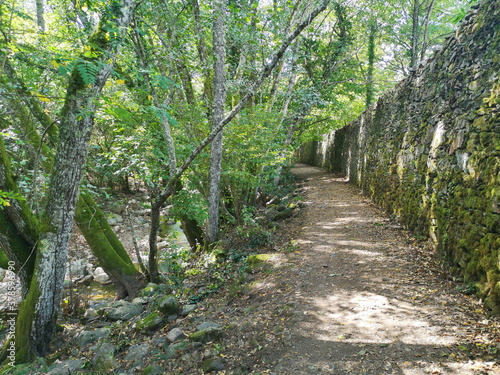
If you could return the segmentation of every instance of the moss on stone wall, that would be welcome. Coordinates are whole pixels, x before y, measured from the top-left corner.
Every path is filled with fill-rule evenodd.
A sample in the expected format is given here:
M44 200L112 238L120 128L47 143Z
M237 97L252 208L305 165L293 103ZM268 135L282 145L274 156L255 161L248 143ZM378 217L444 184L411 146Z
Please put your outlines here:
M305 146L301 151L302 161L337 172L343 172L379 205L398 216L416 234L426 236L433 241L438 252L449 261L452 271L462 275L465 282L475 286L490 308L500 313L500 73L500 2L487 0L474 8L461 24L454 36L448 38L442 48L412 75L401 82L349 126L326 135L323 141Z

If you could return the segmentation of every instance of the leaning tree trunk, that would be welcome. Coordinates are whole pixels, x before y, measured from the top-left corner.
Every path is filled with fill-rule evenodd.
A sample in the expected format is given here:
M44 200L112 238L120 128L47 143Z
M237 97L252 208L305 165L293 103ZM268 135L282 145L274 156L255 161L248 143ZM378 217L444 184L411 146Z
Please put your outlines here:
M97 259L98 263L106 272L117 289L117 298L120 299L137 296L139 291L144 287L145 283L144 275L137 271L124 247L108 223L104 214L95 203L90 195L86 193L81 193L78 200L75 215L75 221L86 240L92 252Z
M120 35L129 24L133 4L132 0L124 0L124 2L113 1L103 15L98 30L90 39L88 45L96 57L79 60L78 64L92 64L97 71L96 77L86 77L81 75L81 71L75 68L72 74L61 116L59 140L51 181L46 212L42 223L43 228L38 245L34 272L28 294L20 305L16 329L16 362L29 361L37 355L44 355L48 350L50 341L54 332L61 300L69 240L72 228L79 187L85 165L97 99L111 72L112 64L116 56L120 42ZM110 29L118 30L116 39L110 40L107 36Z
M212 120L212 127L214 130L224 117L224 107L226 96L226 77L225 66L226 62L225 27L225 0L214 0L213 32L214 72L213 88L214 86ZM222 166L223 138L222 129L215 137L212 142L211 148L210 163L209 189L208 204L208 215L205 238L208 245L216 241L219 229L220 182Z

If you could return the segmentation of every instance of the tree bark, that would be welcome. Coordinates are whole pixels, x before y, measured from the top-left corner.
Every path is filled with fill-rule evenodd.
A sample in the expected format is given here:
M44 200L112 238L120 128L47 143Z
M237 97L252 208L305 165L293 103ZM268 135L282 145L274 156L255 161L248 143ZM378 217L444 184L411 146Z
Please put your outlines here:
M223 0L214 0L213 29L214 76L213 87L214 85L212 120L212 129L217 127L218 123L223 120L226 95L226 70L225 72L226 58L225 27L226 27L225 14L226 2ZM222 165L223 139L222 129L214 138L211 145L210 166L209 185L208 208L208 215L205 238L208 245L217 240L219 227L220 184Z
M192 7L195 22L194 23L194 29L197 40L197 48L201 64L203 68L204 77L203 82L203 95L207 103L210 103L212 100L212 73L209 64L207 64L208 56L206 46L206 42L204 37L205 31L201 17L200 7L198 1L199 0L190 0Z
M368 66L367 70L366 93L366 107L370 106L373 102L374 96L374 84L373 79L375 56L375 40L377 29L376 19L372 16L369 21L368 32Z
M128 254L114 232L109 225L104 215L94 202L90 195L83 193L79 197L78 204L76 210L75 220L97 260L99 265L104 269L114 284L117 288L117 298L135 297L145 284L144 277L141 273L137 271Z
M298 42L296 42L293 55L292 69L288 84L285 102L282 109L282 113L280 122L279 126L281 127L287 122L286 119L293 92L295 86L297 73L297 68L296 64L297 60L297 52ZM296 122L291 121L288 127L287 131L287 135L283 144L286 149L291 143L295 132L295 128ZM274 185L278 187L283 169L283 165L279 165L277 169L276 174L273 180ZM285 155L285 151L279 153L278 160L284 159Z
M410 64L409 69L415 69L417 65L419 56L418 49L419 44L420 40L420 24L419 20L420 8L420 0L412 0L412 8L411 12L412 26L411 45L410 58Z
M48 198L47 208L44 216L42 233L38 245L35 267L28 294L19 307L16 330L16 362L26 362L38 355L43 356L49 350L49 344L54 332L61 300L69 240L72 228L80 181L83 174L98 96L111 72L113 62L118 51L121 37L130 20L133 7L133 0L124 0L123 2L113 1L103 15L98 29L91 37L88 44L95 57L80 60L77 64L94 64L97 68L97 73L92 82L75 67L70 80L61 117L60 134ZM107 38L107 33L110 28L118 30L116 39Z
M423 61L428 47L429 29L428 31L429 26L430 18L431 13L434 6L435 0L430 0L428 4L427 5L426 14L423 21L423 36L420 51L420 60Z
M36 0L36 15L37 25L40 32L45 32L45 26L44 11L44 7L43 0Z

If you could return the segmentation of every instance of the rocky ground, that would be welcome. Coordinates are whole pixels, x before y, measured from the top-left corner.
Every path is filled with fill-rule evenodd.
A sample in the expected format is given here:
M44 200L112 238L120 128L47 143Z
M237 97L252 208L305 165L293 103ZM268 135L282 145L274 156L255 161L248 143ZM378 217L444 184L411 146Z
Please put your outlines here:
M225 263L226 268L209 268L209 274L187 273L190 277L178 285L163 286L149 285L135 301L112 301L113 291L94 284L68 288L64 330L54 343L54 355L19 373L76 374L200 374L204 373L297 375L306 374L500 374L499 360L500 344L499 324L470 293L467 287L456 282L446 273L425 244L417 241L343 179L308 166L298 165L292 172L297 176L302 209L293 210L293 218L282 215L278 235L252 251L258 253L239 263L233 257ZM135 223L139 242L147 233L147 217L135 214L140 220ZM131 231L118 229L128 242ZM208 257L198 259L198 264L214 261ZM72 307L70 302L78 297L80 304Z

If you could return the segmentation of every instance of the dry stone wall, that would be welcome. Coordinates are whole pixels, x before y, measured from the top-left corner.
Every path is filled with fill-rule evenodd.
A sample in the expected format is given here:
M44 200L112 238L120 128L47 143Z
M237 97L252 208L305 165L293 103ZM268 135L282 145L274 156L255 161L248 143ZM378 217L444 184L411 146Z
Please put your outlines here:
M500 0L488 0L477 6L466 17L454 35L448 38L441 49L409 77L401 82L351 124L343 129L325 135L323 141L310 143L303 146L300 153L302 161L334 171L344 173L379 204L389 211L394 213L416 234L430 238L435 244L438 251L449 261L453 271L463 276L466 284L475 286L490 308L500 313L500 126Z

